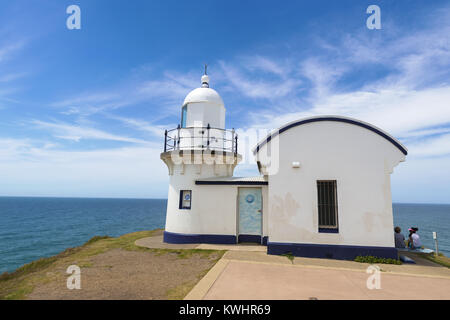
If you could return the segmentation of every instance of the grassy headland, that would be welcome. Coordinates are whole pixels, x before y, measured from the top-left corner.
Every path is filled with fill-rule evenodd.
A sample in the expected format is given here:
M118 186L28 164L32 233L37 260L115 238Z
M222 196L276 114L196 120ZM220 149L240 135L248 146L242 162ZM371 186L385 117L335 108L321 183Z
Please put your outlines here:
M46 299L69 299L73 297L77 299L113 299L117 298L182 299L191 289L223 255L224 251L188 249L151 249L137 246L133 243L138 239L162 234L162 230L154 230L131 233L115 238L104 236L96 236L81 246L67 249L55 256L40 259L24 265L13 272L0 274L0 299L25 299L29 298ZM82 270L82 290L68 290L65 285L68 274L64 273L69 265L78 265ZM139 288L139 284L145 282L138 293L132 292L133 287L123 288L115 284L129 277L129 273L133 273L137 283L133 286ZM110 294L102 295L103 290L102 285L108 285L108 292L124 292L123 295L114 296Z
M423 257L428 260L446 267L449 268L450 268L450 258L448 257L447 257L441 253L438 256L434 254L422 254L419 256Z

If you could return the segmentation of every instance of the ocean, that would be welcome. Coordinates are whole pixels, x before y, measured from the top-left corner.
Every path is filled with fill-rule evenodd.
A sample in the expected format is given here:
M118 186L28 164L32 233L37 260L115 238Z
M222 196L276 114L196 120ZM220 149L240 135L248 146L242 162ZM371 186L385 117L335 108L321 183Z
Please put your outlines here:
M0 274L5 271L12 271L24 264L39 258L52 256L68 248L81 245L94 236L99 235L118 236L127 233L164 227L167 200L157 199L100 199L78 198L50 198L0 197Z
M54 255L68 248L81 245L94 236L99 235L119 236L126 233L144 230L150 230L164 227L167 200L161 199L99 199L77 198L43 198L21 197L0 197L0 274L6 271L12 271L24 264L40 258ZM425 247L434 248L431 231L437 231L440 249L445 255L450 256L450 205L418 204L394 204L394 225L402 227L402 233L407 234L407 229L412 226L419 228L419 233Z

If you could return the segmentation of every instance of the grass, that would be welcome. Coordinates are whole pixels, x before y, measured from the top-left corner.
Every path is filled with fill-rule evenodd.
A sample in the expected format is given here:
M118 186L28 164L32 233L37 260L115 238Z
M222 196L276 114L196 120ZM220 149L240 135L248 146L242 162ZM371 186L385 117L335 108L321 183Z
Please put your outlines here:
M374 263L383 264L393 264L400 265L403 263L398 259L383 258L371 256L358 256L353 260L357 262L363 263L376 264Z
M293 252L289 252L281 255L284 256L288 258L291 262L293 264L295 256L294 258L294 255L291 253Z
M12 279L16 278L39 271L49 266L58 260L70 256L74 256L84 248L102 239L109 238L105 236L101 237L97 236L92 238L86 243L79 247L73 248L69 248L58 254L54 256L46 258L42 258L31 262L20 267L11 273L5 272L0 275L0 283Z
M422 253L420 256L428 260L446 267L449 268L450 268L450 258L449 258L445 256L441 253L437 256L436 255L432 253L431 254L427 254Z
M156 253L157 255L172 254L176 254L178 259L187 259L193 256L194 255L199 255L203 258L208 258L211 254L221 252L223 256L224 251L213 250L205 249L157 249L141 248L146 251L150 251Z
M208 273L210 269L205 270L198 275L195 281L186 282L181 285L167 291L166 295L169 300L181 300L190 292L200 279L201 279ZM208 256L212 253L218 253L217 257L212 265L213 267L217 261L221 259L223 255L226 251L203 250L197 249L192 249L188 250L184 250L187 252L191 252L191 254L197 253L202 254L207 254ZM199 252L197 251L207 251L210 253Z
M153 252L159 255L170 254L174 254L180 259L187 259L195 255L199 255L203 258L208 258L213 254L217 254L217 260L221 258L225 251L190 249L174 250L176 249L151 249L137 246L133 243L140 238L152 236L161 231L159 228L158 230L146 231L131 233L115 238L104 236L95 236L81 246L68 249L54 256L46 258L42 258L22 266L13 272L10 273L6 272L0 275L0 299L25 299L28 294L32 292L34 287L40 284L57 279L58 275L53 271L59 266L64 266L72 264L76 264L83 267L91 267L92 265L90 258L94 256L105 252L109 250L119 248L124 250ZM177 298L181 298L187 293L186 290L192 288L194 284L188 283L167 293L169 297Z

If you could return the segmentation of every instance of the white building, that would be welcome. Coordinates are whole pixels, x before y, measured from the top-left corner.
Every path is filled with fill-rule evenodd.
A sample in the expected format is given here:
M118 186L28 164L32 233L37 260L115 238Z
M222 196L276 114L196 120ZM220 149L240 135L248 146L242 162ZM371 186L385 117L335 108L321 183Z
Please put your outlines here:
M191 91L184 101L180 127L166 132L165 148L160 158L168 165L170 180L164 241L170 243L200 243L233 244L241 242L254 242L266 245L269 254L291 253L298 256L344 259L353 259L359 255L397 258L393 235L393 219L390 182L390 175L397 164L405 159L408 151L401 143L387 133L367 123L354 119L335 116L321 116L293 121L273 132L253 149L261 176L245 178L233 177L233 170L242 158L237 152L238 140L234 130L225 130L225 109L223 101L217 92L209 87L209 78L205 74L202 78L202 87Z

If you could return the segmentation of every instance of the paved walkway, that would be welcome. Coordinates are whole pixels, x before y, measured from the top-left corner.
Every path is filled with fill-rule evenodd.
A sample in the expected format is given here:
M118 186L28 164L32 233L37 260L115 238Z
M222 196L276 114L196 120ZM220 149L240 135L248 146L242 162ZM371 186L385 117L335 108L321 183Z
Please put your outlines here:
M380 289L368 289L366 283L370 275L363 271L303 266L295 265L254 262L250 262L222 259L213 268L184 299L223 299L230 300L253 299L281 299L285 300L310 299L330 299L334 300L347 299L365 300L386 299L450 299L450 278L445 278L403 275L381 272L380 277Z
M367 279L371 274L366 273L369 264L338 260L326 259L301 258L295 257L292 261L283 256L267 255L265 246L248 244L230 245L186 244L167 244L162 242L162 236L156 236L137 240L136 245L152 248L183 249L202 249L227 250L222 259L208 272L185 298L187 300L212 299L296 299L450 299L450 269L433 263L414 255L417 265L396 265L380 264L380 279L381 289L375 289L371 290L367 288Z
M370 275L366 271L370 264L339 260L304 258L296 258L292 261L282 256L267 255L263 252L228 251L223 257L193 289L184 299L189 300L212 299L236 300L245 299L286 299L293 300L302 299L356 299L360 300L371 299L450 299L450 269L435 264L415 265L394 265L380 264L380 283L381 289L367 289L367 281Z
M156 236L139 239L134 243L139 246L150 248L175 249L194 249L217 250L238 251L255 252L267 252L267 247L261 245L253 244L238 244L232 245L210 244L169 244L163 242L163 235L159 236Z

